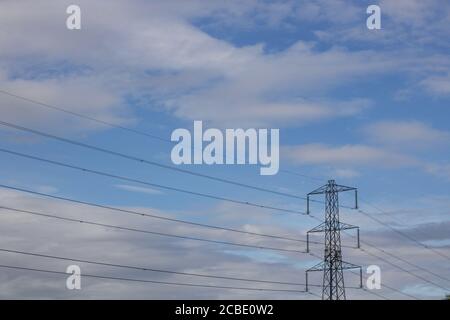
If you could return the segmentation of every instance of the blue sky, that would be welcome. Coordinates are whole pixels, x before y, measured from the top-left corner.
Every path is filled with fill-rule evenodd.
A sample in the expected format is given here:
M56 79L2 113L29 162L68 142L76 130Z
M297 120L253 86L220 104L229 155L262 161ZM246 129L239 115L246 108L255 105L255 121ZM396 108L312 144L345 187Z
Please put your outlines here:
M449 39L450 5L445 1L378 1L382 11L382 30L367 30L366 23L368 1L192 1L134 1L111 3L104 1L78 1L82 14L82 30L65 29L67 1L34 3L3 1L0 5L0 89L115 124L150 133L168 139L175 128L192 128L193 120L202 120L208 127L229 128L280 128L280 167L312 178L279 172L276 176L259 176L259 166L189 166L190 170L277 190L304 195L333 178L342 184L358 187L362 199L383 209L383 214L362 203L362 208L425 243L441 247L442 252L448 252L449 238L450 130L449 126L450 78ZM311 220L189 196L164 190L145 189L140 185L92 175L1 154L1 183L109 205L155 211L188 220L304 237L304 231L318 224ZM300 271L317 260L252 250L246 251L208 245L182 244L184 259L178 263L177 242L154 239L144 246L141 239L94 230L56 229L53 221L16 221L11 213L1 228L5 242L14 248L92 256L115 249L116 253L105 254L104 260L127 259L187 270L220 270L229 274L270 275L273 270ZM303 211L305 202L262 193L165 170L8 129L1 128L1 147L68 163L176 187ZM170 165L170 144L47 109L0 93L2 120ZM344 210L343 221L361 226L362 237L412 261L448 277L450 273L447 261L401 238L353 211ZM20 283L20 274L7 271L4 297L116 297L100 283L90 284L79 293L73 294L42 276ZM6 204L21 208L29 208L114 219L103 212L89 212L78 206L64 208L61 203L3 190ZM444 292L386 265L382 267L384 277L400 290L425 298L440 298ZM121 284L107 284L123 291L123 297L187 297L189 292L172 288L137 288ZM257 298L265 295L204 290L195 293L195 297ZM119 222L164 230L174 227L118 217ZM353 250L346 260L365 265L382 262L368 260ZM207 232L180 228L180 233L230 237ZM34 233L48 245L35 240L27 232L34 229L30 223L37 223ZM143 251L150 260L137 259L134 253ZM369 298L363 293L352 293L354 298ZM314 205L316 215L321 216L322 208ZM34 263L30 260L16 260L26 265ZM1 259L18 258L3 253ZM343 196L344 203L351 203L351 197ZM386 296L400 297L386 290Z

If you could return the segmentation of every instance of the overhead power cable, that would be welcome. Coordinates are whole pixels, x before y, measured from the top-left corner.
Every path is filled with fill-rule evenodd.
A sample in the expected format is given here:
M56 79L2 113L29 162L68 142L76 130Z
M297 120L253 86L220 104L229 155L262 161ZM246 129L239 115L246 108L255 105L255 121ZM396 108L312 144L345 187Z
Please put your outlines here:
M305 212L294 210L270 206L252 202L239 200L206 193L192 191L175 187L168 186L145 181L104 172L90 169L52 160L26 154L6 149L0 148L0 152L6 153L17 156L51 164L93 174L135 183L136 183L161 189L173 191L206 198L228 202L236 204L260 208L263 209L271 210L302 215L306 215Z
M109 206L96 203L78 200L74 199L31 190L7 185L0 184L0 188L17 191L25 193L62 201L85 205L87 206L109 210L138 216L158 219L190 225L233 232L255 236L265 237L297 242L306 243L306 240L287 237L286 236L272 235L241 230L237 229L206 224L194 222L151 214L140 211L132 210ZM322 244L321 242L309 240L309 244ZM351 248L355 248L351 246L342 245L342 247Z
M148 137L154 139L166 142L172 143L172 141L158 136L150 133L123 126L110 122L89 116L79 113L68 110L57 106L46 103L33 99L18 95L4 90L0 90L0 93L40 106L45 108L59 111L74 116L97 123L114 128L127 131L136 134Z
M404 292L399 289L395 288L391 286L387 285L383 282L382 285L383 288L387 288L397 293L405 296L410 298L414 300L422 300L417 297L410 294ZM310 255L320 260L322 260L322 258L315 254L311 252L309 252ZM374 290L370 290L366 289L363 288L364 291L371 293L373 293ZM356 272L351 270L348 271L356 275L360 275ZM364 280L368 280L364 277L363 276ZM387 297L383 297L385 298L389 300ZM367 250L366 252L363 253L367 253Z
M425 244L418 240L412 236L407 234L385 222L384 222L377 218L375 218L373 214L360 209L358 212L379 224L390 229L404 238L440 256L450 261L450 256L447 255L439 251L435 248ZM287 174L301 176L316 180L323 180L319 178L306 175L292 171L288 170L281 170L279 171ZM375 209L381 213L386 214L386 212L378 207L364 200L360 200ZM345 207L344 205L339 207Z
M364 288L362 289L363 291L376 296L383 300L390 300L390 299L383 295L373 291L374 290L369 290Z
M107 149L84 143L44 132L0 120L0 125L21 131L30 133L55 140L77 146L100 152L119 157L145 164L186 174L216 181L237 186L264 192L297 199L306 200L306 198L304 197L284 192L276 191L231 180L199 173L193 171L172 166L146 159Z
M300 173L295 172L290 170L284 169L280 169L279 172L285 173L285 174L298 176L313 180L318 181L324 182L324 179L315 177L308 175ZM312 200L311 198L310 201Z
M449 291L449 289L440 285L421 276L394 263L385 258L366 250L362 248L361 247L361 251L390 265L398 269L403 272L421 280L429 284L439 288L446 291ZM378 249L380 248L376 248L374 249Z
M97 119L87 116L80 114L75 113L65 109L56 107L31 99L23 97L4 91L0 90L1 93L9 95L29 102L49 108L61 111L70 114L78 116L78 117L101 123L114 127L128 131L152 137L153 135L142 132L129 128L120 126ZM170 140L164 139L160 137L155 137L159 140L164 140L168 142L172 142ZM299 175L298 173L288 172L288 170L282 170L287 173ZM425 245L428 249L432 249L432 251L436 251L431 248ZM310 176L301 175L305 177L311 178ZM442 252L440 255L443 256ZM444 256L447 258L449 256ZM174 168L177 169L179 168Z
M421 280L445 290L447 289L438 284L414 273L407 270L393 263L388 260L384 259L385 262ZM402 259L397 256L393 255L388 252L373 245L363 242L366 246L373 248L393 257L393 258ZM421 268L425 271L433 275L437 275L436 274L426 269L416 265L412 264L415 268ZM370 252L362 251L381 259L378 255L371 254ZM279 250L274 248L267 247L264 249L271 250ZM302 251L293 250L298 253L305 253ZM0 187L4 187L8 188L10 186L0 185ZM17 188L9 188L17 190L24 191ZM290 249L282 249L278 251L285 251ZM80 222L77 218L72 220ZM407 261L403 259L404 262L411 264ZM311 216L311 217L317 220L319 219ZM127 228L127 230L131 231L131 228ZM52 196L55 198L59 198L61 197ZM250 246L249 244L244 246ZM258 245L258 248L262 249L264 248L260 248ZM109 226L112 227L117 227L115 226ZM38 194L40 193L32 192ZM39 195L44 195L43 193ZM86 224L89 222L85 222ZM209 240L204 239L207 241ZM107 225L102 225L105 226ZM150 232L145 232L148 233Z
M188 276L217 279L237 281L261 283L274 284L286 285L293 286L305 286L305 283L288 282L254 279L243 278L239 277L223 276L205 274L184 272L169 270L129 265L119 264L114 263L83 259L44 254L24 251L9 249L0 248L0 252L31 256L50 259L68 261L83 263L102 266L136 270L143 271L147 271L151 272L173 274L177 275ZM323 286L320 284L308 284L308 286L319 287ZM359 288L358 286L353 288Z
M373 215L362 210L359 210L359 212L375 222L388 228L394 232L407 239L417 244L426 249L431 250L431 251L448 260L450 260L450 256L447 255L439 251L432 247L425 244L411 236L402 231L397 229L375 217ZM381 212L381 213L385 213L384 211L366 201L364 201L366 204Z
M39 216L61 220L84 224L116 229L121 230L143 233L167 237L189 240L205 242L226 245L259 249L295 253L299 253L303 254L307 252L298 250L278 248L256 245L245 244L241 243L216 240L173 234L166 233L146 230L103 223L98 222L79 219L62 217L60 216L44 213L28 210L18 209L4 206L0 206L0 209L11 211L24 213Z
M420 276L415 275L414 273L410 273L410 274L415 276L418 278L428 282L430 284L432 284L441 288L443 288L443 287ZM385 253L385 254L389 254L389 253L384 250L377 248L372 245L366 244L372 247ZM430 273L434 275L436 275L436 274L424 268L422 268L425 271ZM398 259L400 258L391 254L389 255L393 256L393 257ZM271 250L274 248L267 248L265 249ZM397 268L399 267L391 263L390 264L397 267ZM282 249L284 250L280 250L280 251L284 251L288 249ZM304 253L301 251L297 251L302 253ZM408 261L404 260L405 261L408 263L409 263ZM314 219L318 220L317 218ZM419 266L414 266L417 267ZM405 270L407 269L402 269ZM314 218L313 216L312 218ZM422 267L418 267L420 268Z
M302 290L276 289L262 288L236 287L232 286L224 286L200 284L176 282L162 281L142 279L119 277L105 276L101 275L89 274L83 273L82 277L109 280L126 281L131 282L148 283L166 285L182 286L207 288L224 289L236 290L259 291L275 292L296 293L306 293L306 291ZM16 270L38 272L52 274L57 274L67 276L68 274L64 272L51 270L17 266L7 265L0 265L0 269L1 268Z
M435 286L445 290L449 290L434 282L427 279L391 262L390 261L361 248L360 249L361 251L368 254L378 258L383 261L398 269L411 275L427 283ZM436 276L441 277L441 276L427 269L416 265L400 257L389 252L365 241L361 241L361 244L364 244L365 246L379 251L394 258L404 262L414 267L414 268L418 268L432 275ZM347 232L343 232L353 238L355 237ZM315 217L311 217L314 219L319 221L321 220Z
M18 212L26 213L41 216L52 218L60 219L68 221L89 224L93 224L99 226L112 228L116 228L116 226L108 225L104 224L92 223L77 219L66 218L57 216L40 213L35 212L26 210L22 210L13 208L3 207L0 206L0 209L3 209ZM403 294L414 299L419 299L411 295L406 294L399 290L392 287L386 286L388 285L382 284L386 287L401 294ZM141 232L138 230L129 228L125 228L117 227L120 229L124 229L130 231ZM378 258L378 256L370 253L371 252L363 251L370 255ZM318 256L312 253L308 253L315 257L320 259ZM0 249L0 251L10 251L12 252L13 250ZM138 269L143 269L140 267L134 267ZM393 266L399 268L398 266L393 264ZM345 288L356 288L358 287L351 287ZM389 261L384 260L384 261L389 263ZM406 270L405 272L410 272ZM300 285L302 284L297 284Z

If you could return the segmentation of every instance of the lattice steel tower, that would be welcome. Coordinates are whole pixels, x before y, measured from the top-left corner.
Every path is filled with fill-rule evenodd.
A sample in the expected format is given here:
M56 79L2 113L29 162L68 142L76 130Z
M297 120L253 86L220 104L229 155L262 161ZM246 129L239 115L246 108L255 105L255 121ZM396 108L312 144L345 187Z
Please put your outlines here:
M310 214L310 196L314 195L325 194L325 222L307 232L307 252L309 252L309 241L310 233L325 232L325 241L324 260L320 263L306 271L306 290L308 290L308 272L323 271L323 275L322 300L346 300L343 270L354 269L359 269L360 273L360 287L362 287L362 267L343 261L342 258L340 230L357 229L357 235L358 249L360 245L359 238L359 227L340 222L339 217L339 192L351 191L355 191L355 209L358 209L357 189L336 184L335 180L329 180L327 184L309 193L307 197L307 213Z

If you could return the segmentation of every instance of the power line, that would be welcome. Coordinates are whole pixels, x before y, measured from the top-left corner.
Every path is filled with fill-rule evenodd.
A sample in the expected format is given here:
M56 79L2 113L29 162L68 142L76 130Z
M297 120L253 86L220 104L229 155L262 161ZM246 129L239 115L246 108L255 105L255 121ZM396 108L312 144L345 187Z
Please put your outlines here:
M278 284L296 286L305 286L305 283L298 283L277 281L261 280L252 279L235 277L208 275L196 273L191 273L160 269L149 268L147 267L135 266L96 261L83 259L63 257L59 256L36 253L29 252L9 249L0 248L1 252L11 253L45 258L68 261L71 261L97 265L137 270L181 275L228 280L242 281L247 282L253 282L274 284ZM316 287L320 287L323 285L315 284L307 284L310 286ZM345 288L354 289L360 289L360 287L355 287L349 286ZM10 208L0 207L0 208L10 210L16 210ZM26 211L22 210L18 210L19 211L29 213Z
M381 225L386 227L390 229L404 238L409 240L421 246L422 247L431 251L448 260L450 260L450 256L447 255L439 251L434 248L423 243L411 236L374 217L371 213L366 212L362 210L357 211L362 214ZM287 174L295 175L304 177L315 180L322 180L322 179L303 174L288 170L279 170ZM360 200L363 202L382 213L386 215L386 212L374 205L364 200ZM340 207L348 208L349 207L341 206Z
M174 238L212 243L226 245L242 247L247 247L251 248L268 250L284 252L297 253L306 253L302 251L291 249L276 248L272 247L254 245L232 242L218 240L214 240L201 238L171 234L159 232L140 229L120 226L85 220L80 219L68 218L45 213L42 213L34 211L19 209L4 206L0 206L0 209L4 209L10 211L19 212L34 215L50 218L67 221L86 224L115 229L127 231L143 233Z
M40 102L39 101L24 97L2 90L0 90L0 94L1 93L17 98L45 107L63 112L69 114L92 121L123 130L138 134L157 139L162 141L169 142L173 142L171 141L145 132L122 126L114 124L98 119L81 114L70 111L65 109ZM243 184L240 183L219 178L212 177L205 175L201 175L203 177L227 183L231 183L237 185L245 187L249 187L261 191L268 192L291 197L302 198L297 196L278 192L266 189ZM319 180L319 178L317 178L302 174L300 174L287 170L279 170L286 173L287 173L305 177L310 179ZM197 173L186 170L176 168L167 166L178 171L188 171L186 173L197 175ZM7 126L13 127L16 125L4 123L0 123L1 124ZM136 158L135 160L142 162L141 159ZM32 132L38 134L35 130L27 132ZM433 250L433 249L425 245L426 248ZM23 130L27 128L22 127ZM389 253L383 251L387 254ZM447 258L449 256L444 256ZM405 262L410 263L405 260ZM18 129L18 126L15 127ZM397 258L397 256L393 256Z
M216 181L237 186L264 192L297 199L305 200L307 198L288 193L276 191L235 181L195 172L185 169L183 169L153 161L137 157L111 150L80 142L29 128L6 122L0 120L0 125L41 136L81 147L119 157L145 164L186 174Z
M383 300L390 300L390 299L378 293L371 291L373 290L368 290L364 288L362 289L363 291L376 296L382 299Z
M450 282L450 279L449 279L429 270L429 269L422 267L407 260L378 247L373 244L371 244L366 241L361 241L361 244L363 244L370 248L376 249L377 250L387 255L403 262L411 266L411 267L419 269L427 273L444 280ZM437 284L428 280L429 284L433 284L443 289L448 290L447 288L444 288ZM346 234L353 238L355 238L354 236L347 233ZM425 278L420 277L420 279L424 280ZM401 270L405 272L406 269ZM364 252L362 248L360 249ZM393 265L392 262L391 265ZM398 265L397 268L399 268Z
M227 231L250 235L255 236L259 236L273 238L283 240L305 243L308 241L299 239L282 236L259 233L224 227L193 222L185 220L183 220L150 214L139 211L132 210L109 206L96 203L79 200L74 199L40 192L34 191L27 189L16 187L0 184L0 188L12 190L30 194L73 203L99 208L144 217L159 219L191 225ZM309 244L322 244L321 242L309 240ZM353 249L354 247L343 245L341 247L351 248Z
M178 275L199 277L206 278L229 280L238 281L251 282L273 284L277 284L295 286L305 286L305 283L285 282L279 281L261 280L236 277L222 276L183 272L170 270L158 269L146 267L128 265L105 262L75 258L43 254L9 249L0 248L1 253L2 252L31 256L44 258L57 260L70 261L90 264L111 267L136 270L153 272L160 273L174 274ZM310 286L319 287L323 286L320 284L307 284ZM351 288L360 288L358 287L348 287Z
M110 127L130 132L136 134L149 137L155 139L173 144L173 141L150 133L119 125L106 121L69 110L33 99L26 97L0 89L0 93L43 107L61 112L87 120L102 124ZM267 189L230 180L197 173L191 171L163 165L158 163L158 165L162 165L171 169L176 169L188 174L192 174L206 178L211 179L225 183L230 183L239 186L279 195L302 199L302 200L306 200L306 198L299 196ZM324 179L321 179L283 169L279 171L321 181ZM9 123L3 122L2 125L11 126L16 126L15 128L19 130L18 126ZM23 126L20 130L25 129ZM32 133L37 134L37 131Z
M379 293L374 292L374 290L370 289L366 289L363 285L361 289L363 290L363 291L373 295L384 300L390 300L389 298ZM363 273L359 274L359 272L356 272L352 270L348 270L352 273L359 276L361 275L363 278L363 280L367 281L367 278L363 276L365 275ZM400 291L399 291L400 293L402 292ZM320 257L319 259L321 259ZM347 290L347 287L346 288Z
M29 98L22 96L0 89L0 93L25 101L29 102L42 107L55 110L78 117L83 119L92 121L107 126L114 128L123 130L154 139L166 142L172 143L172 141L168 139L163 138L150 133L138 130L132 128L119 125L106 121L96 118L79 113L75 112L59 107L42 102Z
M420 300L420 299L412 295L405 293L402 291L398 289L387 285L383 283L383 285L382 286L387 288L393 291L403 295L411 298L415 300ZM322 260L322 257L320 257L312 252L307 253L317 259ZM352 273L358 275L360 275L352 270L348 270ZM373 290L366 290L364 291L370 292ZM392 266L396 267L395 265ZM367 251L364 252L367 253ZM321 299L321 296L320 297Z
M433 272L426 268L417 265L406 260L379 247L369 243L365 241L361 241L361 243L370 248L378 250L384 254L399 260L415 268L420 269L425 272L439 278L449 281L449 279L443 277L438 274ZM374 257L378 258L394 267L398 268L398 269L411 275L428 283L445 290L450 290L438 284L403 268L379 256L374 254L367 251L362 248L360 248L361 251L366 253ZM351 235L346 232L346 234L353 238L356 236Z
M302 215L306 215L306 213L300 211L276 207L245 201L238 200L215 195L192 191L184 189L163 185L126 177L91 169L85 168L61 162L26 154L13 151L6 149L0 148L0 152L7 153L13 155L38 161L47 163L80 171L107 177L140 184L157 188L193 195L211 199L229 202L236 204L260 208L263 209L280 211L281 212L298 214Z
M104 173L98 171L90 170L85 168L77 167L54 161L27 155L7 150L1 148L0 151L25 157L33 159L47 162L67 167L80 170L85 172L89 172L97 174L106 175L112 177L121 179L125 179L129 181L137 182L147 184L147 182L142 181L118 176ZM448 280L447 278L444 278L439 275L424 268L411 263L410 262L399 257L391 254L381 249L375 248L393 257L411 265L416 268L418 268L435 276ZM237 201L237 203L260 207L263 205L253 204L253 203ZM236 200L232 200L230 199L213 196L210 197L215 197L215 199L219 198L220 200L236 202ZM267 208L277 210L277 209L273 207L264 206L262 207ZM149 184L152 186L157 187L161 185ZM280 210L286 210L288 209L283 209L277 208ZM182 190L191 193L191 191ZM304 214L305 213L297 212L296 213ZM205 195L208 197L211 195ZM162 186L165 188L167 186ZM204 194L201 195L205 196Z
M397 268L398 269L423 281L434 286L442 289L446 291L449 291L449 289L438 284L425 278L410 271L402 267L397 265L386 259L366 250L362 248L361 247L361 251L386 263ZM377 248L376 249L386 253L384 250Z
M277 191L261 187L251 185L231 180L195 172L188 170L179 168L149 160L140 158L111 150L102 148L76 141L54 135L8 122L0 121L0 125L31 133L63 142L68 143L93 150L124 158L146 164L191 175L224 183L238 186L259 191L302 200L308 200L304 197L284 192ZM18 98L44 106L48 107L87 119L91 120L128 131L149 136L154 136L138 130L137 130L112 124L105 121L78 114L64 109L39 102L35 100L26 98L4 91L0 90L0 92ZM287 170L280 170L280 171L306 177L308 176L300 174ZM160 140L168 142L173 142L171 141L160 137L156 137ZM351 207L340 205L340 207L351 209L355 209ZM311 199L311 202L323 203L323 202Z
M153 214L145 213L141 211L138 211L103 205L96 203L83 201L70 198L53 195L16 187L0 184L1 188L18 191L25 193L41 196L73 203L82 204L88 206L100 208L108 210L115 211L138 216L151 218L174 222L190 225L232 232L257 236L273 238L283 240L299 242L306 243L306 240L299 239L276 235L272 235L261 233L254 232L231 228L212 225L200 223L184 220L173 218L166 217ZM315 242L311 241L309 243L320 244L320 242Z
M415 300L421 300L421 299L417 297L410 294L404 292L398 289L391 286L387 285L384 283L383 282L382 287L385 287L395 292L400 294L411 298ZM369 292L373 292L373 290L368 290Z
M426 268L420 266L398 256L365 241L361 241L361 243L370 248L375 249L387 255L403 262L413 267L421 270L429 274L444 280L446 281L450 281L449 279L438 274ZM360 250L368 254L378 258L387 263L409 274L430 284L445 290L450 290L434 282L422 277L395 264L394 264L388 260L382 258L367 251L360 247ZM351 235L344 231L348 235L353 238L356 236Z
M102 124L107 126L144 136L173 144L173 141L150 133L119 125L90 116L75 112L30 98L26 97L0 89L0 93L43 107L61 112L87 120ZM202 177L211 179L226 183L231 183L243 187L251 188L257 190L295 198L306 200L306 198L295 195L275 191L245 184L221 178L197 173L186 170L181 170L185 173L193 174L202 176ZM283 169L279 172L283 172L321 181L324 180L318 178ZM4 122L3 125L13 126L15 125ZM171 167L173 169L177 169L179 168Z
M308 175L300 173L295 172L290 170L285 169L281 169L278 171L289 175L294 175L302 177L313 180L318 181L324 181L324 179L315 177Z
M18 129L21 130L26 129L28 128L21 127L21 129L19 129L19 126L2 122L0 124ZM168 166L166 166L173 169L179 171L179 170L186 171L188 171L184 173L189 173L189 171L172 167ZM30 129L26 130L23 131L26 131L31 132L37 134L38 134L38 132L35 130ZM142 159L135 158L134 160L138 161L143 162ZM128 130L128 129L124 127L116 126L118 128L124 129ZM42 134L45 136L50 137L50 136L44 133L40 132L39 133ZM33 102L35 103L37 101L31 101L33 100L29 99L28 98L29 102ZM89 147L88 146L88 145L81 144L81 146ZM83 118L89 119L90 118L86 116L86 117ZM191 173L195 175L197 174L193 172L192 172ZM136 131L132 129L128 131ZM53 138L60 138L58 137L54 136ZM79 142L71 141L74 142L77 144ZM66 140L69 140L67 139L61 138L62 139ZM9 95L13 96L15 95L11 94ZM17 97L21 98L22 97L16 96ZM108 151L106 150L102 149L104 150L102 151ZM166 165L158 164L164 166ZM223 182L227 181L226 179L225 181L221 181ZM271 192L271 190L267 190L270 192ZM94 119L90 119L91 120L96 120ZM68 142L70 141L66 141L64 142ZM74 114L75 116L75 113L71 113ZM227 183L230 182L229 180ZM78 116L80 116L79 113ZM82 117L84 116L82 115L81 115ZM240 183L237 184L240 185ZM53 108L56 109L58 108ZM68 110L63 110L66 111ZM70 113L72 112L67 112ZM209 176L204 176L207 177ZM217 180L220 181L222 180ZM262 191L264 190L259 190ZM293 195L288 195L291 196ZM293 196L296 197L298 196Z
M385 300L390 300L390 299L383 295L379 293L374 292L374 290L369 290L363 287L355 287L347 286L344 288L349 289L359 289L363 290L363 291L376 296ZM402 294L415 300L420 300L420 299L411 295L404 293L401 291L395 288L388 286L383 283L383 286L396 292ZM310 252L309 254L320 260L322 259L322 258L313 253ZM318 298L322 299L322 296L313 293L314 296L318 297ZM354 274L359 275L359 273L357 273L351 270L349 270L350 272ZM310 290L307 292L312 292Z
M158 167L179 172L228 184L234 185L259 191L302 200L306 200L308 198L288 193L276 191L231 180L199 173L184 169L179 168L149 160L140 158L122 153L72 140L29 128L6 122L0 120L0 125L31 133L48 138L74 145L123 158ZM293 213L305 214L307 213L283 209L281 210L274 208L257 206L257 207ZM311 199L309 201L323 204L323 202L317 200ZM354 208L342 205L339 206L343 208L354 209ZM13 154L13 152L3 149L3 152L9 152ZM15 153L16 155L20 155L19 153Z
M242 245L239 244L223 242L219 242L214 240L200 239L195 239L188 237L158 233L153 232L149 231L104 224L93 222L77 219L67 218L25 210L13 209L15 208L1 207L7 210L26 213L31 214L68 221L88 224L131 231L137 232L141 232L160 235L165 236L181 238L191 240L195 240L211 242L224 244L235 245ZM435 286L439 286L435 283L430 281L407 270L379 256L364 250L361 250L367 254L380 259L385 262L415 277ZM49 195L44 194L23 189L0 185L2 187L25 192L31 192L29 193L45 196L49 196L56 199L67 200L67 199L61 197ZM260 249L277 250L282 251L286 251L289 249L282 249L258 246L244 245L243 246L250 247L254 247ZM81 203L80 201L74 200L74 202ZM111 209L116 209L118 208L105 207ZM296 253L305 253L300 251ZM119 209L120 212L125 210ZM392 290L396 290L395 288L391 288ZM376 249L381 250L381 249L374 247ZM397 290L397 292L402 293L402 292ZM313 256L318 257L313 254Z
M309 293L314 296L320 299L321 299L321 296L317 295L319 294L316 294L313 292L309 290L308 293Z
M63 108L22 96L0 89L0 93L35 104L36 105L50 109L56 110L74 116L102 124L114 128L145 136L172 144L173 141L150 133L119 125L106 121L79 113L68 110ZM276 191L231 180L198 173L192 171L169 166L151 161L144 161L148 164L154 165L168 169L177 171L225 183L269 193L305 200L307 198L283 192ZM0 125L11 127L20 130L29 132L50 138L57 139L65 142L69 142L69 139L59 137L16 125L14 124L1 121ZM318 178L296 173L288 170L281 170L279 171L318 180L323 180ZM132 157L134 160L142 162L145 160ZM87 147L87 145L77 142L77 145ZM103 148L102 152L107 151ZM114 152L115 156L119 153ZM100 147L95 149L99 151ZM311 200L311 201L315 202L317 201Z
M301 196L273 190L268 189L214 176L198 173L188 170L174 167L151 161L130 156L113 151L100 148L53 135L42 132L32 129L16 125L8 122L0 121L0 125L7 126L19 130L24 131L69 143L103 152L106 152L118 156L127 157L128 159L146 163L152 165L200 177L238 186L255 190L303 200L307 200L306 198ZM173 144L171 140L142 131L128 127L122 126L96 118L78 113L62 108L19 95L0 89L0 93L35 104L39 106L55 110L78 117L83 119L92 121L114 128L145 136ZM281 169L280 172L286 173L322 181L323 179L318 178L307 175L294 172L289 170ZM313 200L309 200L312 202L316 202L321 203L321 201ZM353 209L353 208L340 205L342 207Z
M285 251L299 253L306 253L302 251L286 249L282 249L267 247L244 245L216 241L214 240L202 239L202 240L194 238L174 235L175 237L180 238L217 243L232 245L247 246L254 247L260 249L274 250L281 251ZM87 224L93 224L105 227L119 228L124 230L142 232L146 233L157 234L157 233L148 231L122 227L115 226L97 223L93 223L77 219L70 219L70 221L77 222L83 222ZM387 260L383 260L387 263L411 275L428 283L441 288L447 290L447 289L427 279L417 275ZM381 251L386 254L390 255L398 259L398 257L391 254L387 252L372 245L365 243L367 245ZM2 187L21 191L28 192L28 190L6 186L4 185L0 185ZM381 257L377 256L366 251L362 250L368 254L376 257L382 259ZM49 196L44 194L36 192L30 192L32 193L45 196ZM158 233L159 235L172 236L172 235ZM27 213L37 214L39 213L28 211ZM44 216L50 217L50 215L43 214L38 214ZM62 197L52 196L51 197L60 199ZM435 274L424 268L424 270L433 274ZM317 218L311 216L311 218L318 220ZM53 216L51 217L58 218L62 217ZM62 220L67 220L70 218L65 218ZM19 211L14 209L12 210Z
M383 249L376 247L372 245L371 247L375 248L385 254L397 259L411 266L411 267L419 269L441 279L446 281L450 281L450 279L449 279L431 271L426 268L420 266L416 264L410 262L398 256L388 252ZM367 245L369 244L366 242L360 242Z
M83 277L102 279L135 282L144 283L148 283L179 286L198 287L206 288L225 289L239 290L256 291L280 292L293 293L306 293L305 291L301 290L278 289L258 288L239 287L229 286L208 285L204 284L183 283L179 282L174 282L140 279L128 278L120 277L104 276L92 274L87 274L83 273ZM51 270L33 268L16 266L6 265L0 265L0 268L12 269L17 270L37 272L53 274L57 274L67 276L68 274L64 272Z
M395 292L408 297L415 300L421 300L421 299L417 297L410 294L404 292L398 289L385 284L383 282L381 286L389 289ZM390 299L380 294L378 294L374 291L376 290L370 290L363 288L363 291L370 293L383 298L387 300L391 300ZM367 281L367 277L364 277L363 275L364 280Z
M397 265L393 263L388 260L367 251L362 248L358 248L363 252L374 257L378 258L383 261L398 269L411 275L427 283L435 286L445 290L449 290L443 287L438 284L412 272ZM388 252L387 251L369 243L361 241L361 243L370 248L375 249L385 254L402 261L416 268L419 268L428 273L440 277L440 276L429 270L413 264L406 260ZM347 232L343 231L352 238L356 237ZM310 217L318 221L322 220L312 216Z
M434 276L442 279L448 281L450 281L450 279L449 279L431 271L426 268L417 265L406 260L402 258L397 255L392 254L383 249L379 248L376 246L367 242L361 241L361 243L366 245L367 246L375 249L383 253L401 261L415 268L417 268ZM449 290L448 289L441 286L420 276L415 275L415 274L410 272L411 275L415 276L420 279L425 281L438 287L445 290ZM310 216L312 218L320 222L321 222L321 220L315 217ZM396 266L398 268L402 268L393 264L389 262L392 266ZM355 237L351 235L344 231L347 234L353 238L355 238ZM401 270L407 272L406 269ZM360 249L363 251L365 250Z
M366 212L362 210L359 210L359 212L374 221L390 229L405 238L421 246L426 249L428 249L444 258L450 261L450 257L439 251L438 251L431 247L423 243L411 236L399 230L380 220L374 217L369 213ZM366 201L362 200L363 201L368 205L372 207L382 213L385 214L385 212L379 208L371 204Z

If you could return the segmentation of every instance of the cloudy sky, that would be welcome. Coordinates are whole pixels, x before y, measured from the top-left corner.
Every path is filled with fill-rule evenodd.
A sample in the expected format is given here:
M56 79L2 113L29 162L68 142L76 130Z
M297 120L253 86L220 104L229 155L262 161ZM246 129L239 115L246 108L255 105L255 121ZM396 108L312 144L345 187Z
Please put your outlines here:
M170 165L171 144L44 107L16 97L12 94L168 140L174 128L192 128L193 120L203 120L208 128L280 128L280 172L274 176L259 176L259 166L191 166L186 169L268 189L303 196L334 178L339 183L359 187L362 212L341 208L342 221L360 226L364 252L353 248L356 239L343 234L344 260L364 266L379 265L382 272L382 289L375 292L391 299L442 299L450 287L450 194L450 108L450 4L444 0L397 0L363 1L320 0L274 1L180 1L5 1L0 1L0 120L164 164ZM312 255L173 238L72 222L3 209L0 216L1 249L12 250L191 273L286 282L304 283L304 271L320 261ZM209 199L51 165L1 151L0 184L137 212L259 233L305 239L305 232L319 223L302 215ZM167 186L297 211L305 211L306 201L274 195L151 166L1 126L0 148ZM82 290L66 290L66 275L0 268L0 298L155 298L317 299L309 294L189 287L89 278L82 278ZM0 206L76 219L176 235L304 251L304 243L200 227L72 203L1 187ZM169 274L77 263L84 274L224 286L303 290L302 286L253 283ZM70 262L0 251L0 264L64 272ZM366 7L377 3L382 9L382 30L366 29ZM72 4L80 5L82 30L66 29L66 8ZM353 299L379 299L363 290L347 289L347 297ZM346 285L358 286L358 275L346 273ZM323 219L323 207L316 202L312 207L313 215ZM314 255L323 256L323 246L314 243L311 248ZM352 198L344 194L341 203L350 206ZM310 282L321 283L321 274L316 274ZM320 295L320 287L310 289Z

